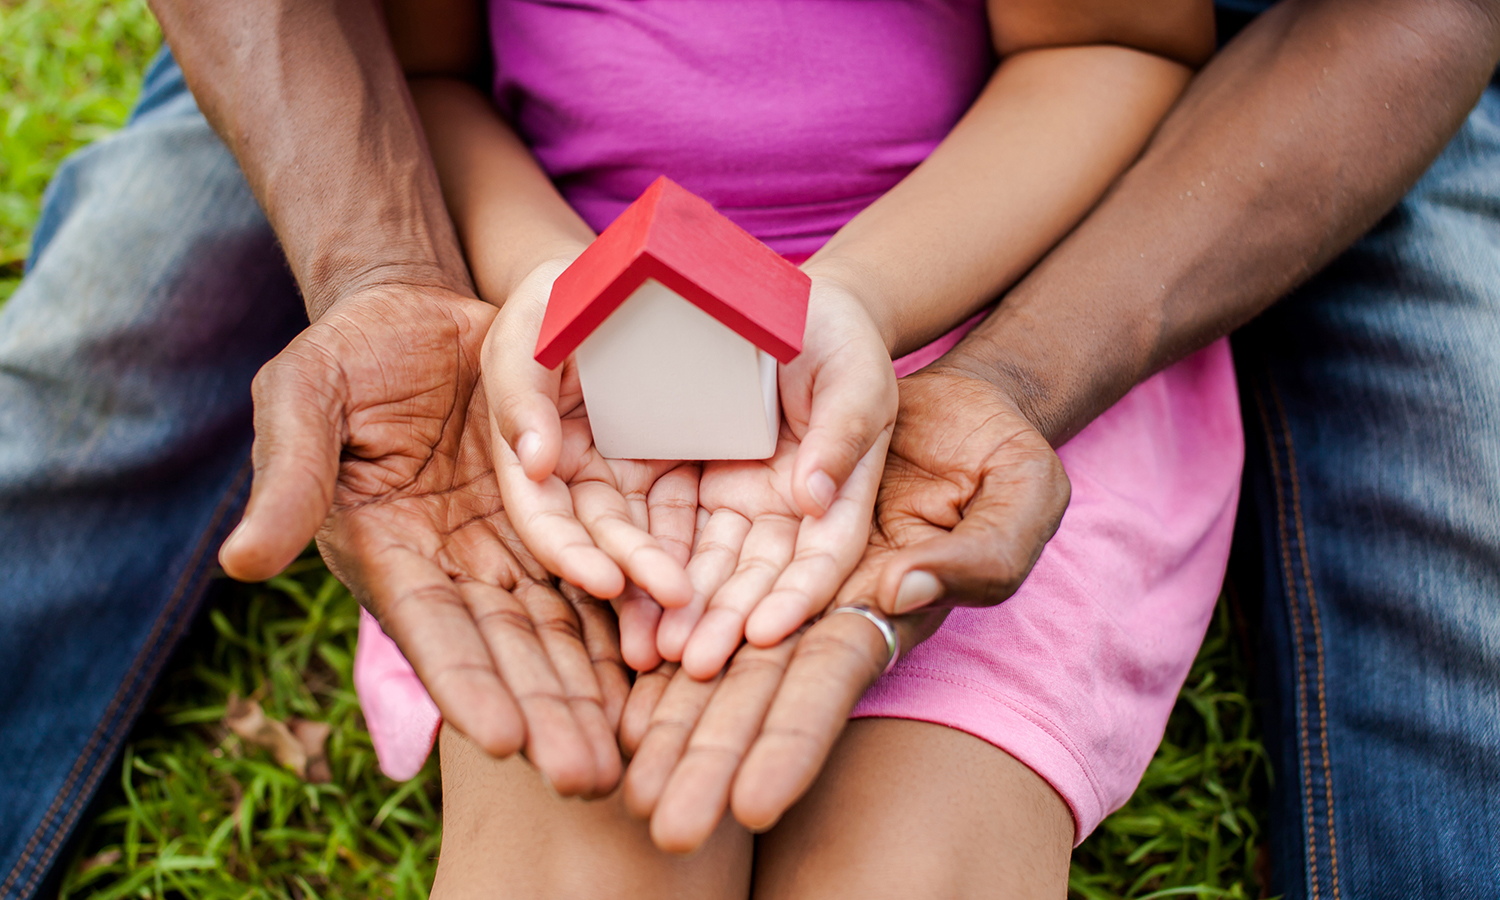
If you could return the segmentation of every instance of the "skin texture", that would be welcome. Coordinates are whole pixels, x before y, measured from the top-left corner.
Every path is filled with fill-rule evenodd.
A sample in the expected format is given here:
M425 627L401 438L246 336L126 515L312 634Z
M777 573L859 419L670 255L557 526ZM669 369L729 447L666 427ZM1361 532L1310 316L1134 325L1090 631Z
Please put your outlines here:
M721 667L743 637L763 647L780 640L826 606L857 560L868 535L866 529L798 526L797 518L825 517L839 495L869 497L899 403L888 361L957 325L1020 276L1087 211L1145 143L1186 82L1190 68L1212 48L1210 7L1189 1L1142 7L1123 18L1101 6L995 3L990 15L997 48L1007 55L961 124L915 172L847 225L804 266L813 280L806 344L798 359L778 370L787 431L779 456L763 466L707 464L698 487L712 508L707 527L715 559L675 572L665 545L692 540L657 526L649 481L588 477L586 499L568 473L591 471L592 446L565 440L567 421L585 417L571 364L547 371L531 358L550 283L592 237L480 90L464 79L473 61L448 57L446 78L424 65L412 88L481 297L502 307L481 366L495 407L497 459L505 502L524 541L553 573L599 596L619 598L626 661L644 671L663 659L682 660L690 674L705 678ZM407 41L411 58L430 59L468 20L430 15ZM641 595L625 596L627 581L672 612L662 621ZM748 552L735 578L729 548ZM651 469L636 464L631 471L650 479ZM1112 42L1079 45L1079 38Z
M1490 7L1469 3L1368 3L1287 1L1254 22L1199 75L1143 156L1085 221L1017 286L978 331L935 366L902 382L903 408L877 510L880 532L840 599L857 596L889 612L1003 601L1018 586L1055 526L1067 483L1043 448L1063 442L1145 375L1218 337L1274 300L1350 243L1406 190L1459 126L1500 58L1500 30ZM655 751L652 782L669 780L690 739L743 759L730 789L734 798L760 797L755 810L734 809L743 822L774 822L799 796L784 787L810 781L825 758L817 752L779 758L775 768L759 764L783 739L764 731L726 728L712 698L673 728L692 735ZM864 650L839 642L820 655L817 690L832 694L862 690L873 675L856 663ZM845 708L806 704L796 720L804 742L814 747L832 746L845 727ZM738 710L752 721L799 692L813 691L812 668L790 669L759 707ZM639 679L621 725L627 738L636 733L659 687ZM994 409L992 438L971 443L974 418L940 416L935 410L979 410ZM902 425L926 440L904 442ZM627 797L631 791L638 760L626 774Z
M219 553L225 572L245 580L263 580L283 568L317 535L323 555L404 651L448 721L493 755L526 752L559 792L591 796L609 791L619 779L620 761L612 736L627 688L612 615L581 594L566 601L520 543L502 509L489 461L493 448L479 372L480 349L495 311L477 300L379 7L365 2L258 0L228 5L163 1L153 5L201 108L236 156L275 230L303 292L313 324L262 370L255 382L254 484L245 517Z
M1476 2L1286 2L1251 26L1194 84L1141 159L1082 226L1008 294L1001 311L937 370L977 389L989 383L1003 402L1021 411L1043 441L1062 442L1141 378L1218 336L1264 307L1348 244L1394 202L1450 137L1496 64L1497 31L1491 9ZM239 156L279 232L315 314L347 296L436 285L463 299L467 286L433 205L414 130L372 135L360 129L400 121L400 115L367 116L400 95L379 63L387 53L355 4L194 5L158 1L156 7L203 106ZM271 572L297 552L297 535L311 535L333 495L325 464L338 453L306 452L309 447L343 447L353 410L388 402L394 394L369 400L336 377L308 377L302 402L331 413L335 428L280 410L281 436L259 450L256 523L226 553L226 569L248 577ZM829 676L821 691L855 696L872 675L869 667L832 665L868 652L843 641L820 657L829 670L793 667L772 695L772 707L813 674ZM750 765L786 741L782 731L751 731L749 755L734 784L758 785L767 767ZM798 727L832 744L844 724L838 704L805 707ZM964 596L983 596L989 588L972 555L954 553L951 572L966 567ZM997 519L979 522L999 547L1043 539L1047 528L1008 536ZM783 771L794 785L816 773L822 757L809 752ZM944 479L932 479L934 527L953 509ZM744 811L757 822L775 821L778 796ZM318 352L287 356L288 372L311 371ZM373 171L390 177L390 196L370 201ZM1016 575L1009 564L994 576L996 600ZM928 567L946 589L950 579L936 550ZM975 462L992 467L1009 455L998 451ZM1000 557L1025 560L1030 552L1017 546ZM965 521L997 500L974 501ZM899 591L883 591L879 602L893 607ZM238 54L214 54L220 45L249 48ZM914 478L905 489L920 496L924 484ZM299 17L300 27L263 28ZM308 114L287 116L305 99ZM433 689L446 713L449 694ZM1025 440L1008 446L1031 456ZM256 86L237 97L234 84Z
M841 359L808 347L812 378L781 377L791 437L804 443L793 456L788 488L778 459L761 466L705 466L698 496L711 507L700 535L724 560L698 567L691 606L718 612L714 647L697 655L687 637L681 669L669 665L638 678L622 720L622 742L634 755L622 794L583 811L553 802L526 803L526 820L539 829L617 835L619 844L639 848L644 837L668 852L720 855L731 820L758 831L774 828L792 803L812 790L825 761L829 800L788 824L783 841L767 838L754 858L773 888L759 888L764 896L826 895L832 873L862 844L901 843L900 818L882 819L873 807L859 843L826 842L827 854L805 854L802 848L862 803L889 812L890 799L852 790L859 784L925 783L910 794L914 809L937 797L961 797L962 811L932 817L929 847L943 846L956 863L983 856L994 866L971 866L968 875L912 868L911 889L964 896L990 893L998 876L1019 896L1062 894L1072 836L1071 816L1051 788L1000 750L940 726L884 721L839 736L848 712L887 661L881 634L860 617L831 616L781 640L824 604L853 566L866 536L848 542L854 554L829 566L820 597L767 576L755 593L800 595L791 615L766 617L756 599L715 605L734 578L729 558L747 555L753 526L731 539L708 530L714 516L728 511L746 522L824 511L833 496L808 504L810 482L801 458L818 426L818 368ZM1138 151L1187 78L1185 66L1143 50L1062 45L1015 49L956 136L903 186L881 200L808 265L816 294L851 299L868 315L867 354L888 379L890 351L940 333L1023 273L1080 216ZM460 80L424 78L414 89L481 295L502 305L484 359L496 391L502 485L518 470L536 484L556 478L554 514L571 501L578 518L558 546L599 534L568 479L569 368L548 374L530 360L543 289L588 238L507 126L484 107L484 95ZM667 894L692 881L700 895L742 896L748 884L735 880L718 895L698 880L724 869L684 869L669 856L602 849L589 853L524 846L495 831L495 809L534 793L527 770L492 763L476 753L445 753L445 772L485 802L446 810L459 835L485 833L486 841L457 840L445 846L437 893L479 894L512 871L537 894L610 891L624 883ZM1016 451L998 460L982 442L936 448L937 459L910 448L895 471L897 485L923 485L923 474L952 475L938 503L897 510L875 549L891 554L913 535L947 534L975 494L1028 514L1023 526L1037 551L1056 525L1068 493L1050 446L1031 435L1012 405L979 403L970 410L974 431ZM951 254L916 254L925 265L885 270L892 242L915 246L925 240L951 248ZM1048 211L1024 233L999 227L987 210L1004 205ZM871 445L860 429L846 426L839 483ZM908 647L929 634L942 619L938 613L904 618L898 626ZM875 446L885 441L895 412L871 418L867 398L852 397L855 423L881 423ZM645 536L655 530L649 500L615 519ZM779 566L803 552L798 531L783 522ZM1020 128L1035 142L996 148L996 133ZM1073 117L1054 113L1045 89L1055 81ZM752 643L739 648L722 676L713 676L748 624ZM525 523L532 508L516 491L506 506ZM995 854L991 841L1012 831L1015 855ZM1120 85L1119 96L1098 100L1100 82ZM1014 162L1037 178L999 177ZM1035 553L1014 562L1013 590ZM646 828L622 824L620 810L648 820ZM945 390L961 395L966 384L935 387L923 408ZM1096 180L1056 177L1071 165ZM804 433L796 432L800 401L809 407ZM931 775L937 759L966 762ZM845 588L854 602L869 576ZM1025 485L1022 496L1004 496L1007 483ZM657 550L635 538L633 555ZM558 514L535 517L555 528ZM623 567L631 561L599 546ZM969 478L970 462L985 472Z

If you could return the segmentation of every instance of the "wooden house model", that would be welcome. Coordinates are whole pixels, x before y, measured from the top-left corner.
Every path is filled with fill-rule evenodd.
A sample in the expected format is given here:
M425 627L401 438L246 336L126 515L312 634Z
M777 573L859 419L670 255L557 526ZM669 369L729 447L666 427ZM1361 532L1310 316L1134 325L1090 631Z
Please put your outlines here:
M809 277L699 198L666 178L659 178L598 237L554 283L535 354L536 360L553 369L574 353L595 444L604 457L623 459L765 459L775 450L780 418L776 365L791 361L801 350L810 286Z

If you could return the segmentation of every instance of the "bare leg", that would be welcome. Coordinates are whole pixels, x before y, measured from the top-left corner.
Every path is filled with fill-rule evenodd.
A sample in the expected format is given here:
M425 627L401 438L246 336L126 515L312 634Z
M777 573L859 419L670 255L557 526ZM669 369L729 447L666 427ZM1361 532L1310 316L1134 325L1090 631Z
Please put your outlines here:
M1065 803L1044 780L1008 754L973 736L939 725L895 719L864 719L851 722L811 791L771 831L757 840L754 896L768 900L844 898L1064 898L1075 823Z
M442 848L432 895L435 900L473 900L539 898L566 900L573 898L691 898L695 900L740 900L749 894L752 841L750 835L728 818L698 853L686 858L667 855L652 846L646 824L626 814L618 792L599 801L564 800L551 793L528 762L515 758L499 762L489 757L460 734L445 726L441 735L444 817Z

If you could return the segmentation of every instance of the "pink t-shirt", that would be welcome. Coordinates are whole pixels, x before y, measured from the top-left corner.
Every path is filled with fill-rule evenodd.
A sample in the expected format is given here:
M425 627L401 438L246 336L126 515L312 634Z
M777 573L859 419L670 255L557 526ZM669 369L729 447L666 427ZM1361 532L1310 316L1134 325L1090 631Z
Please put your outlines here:
M571 204L596 231L603 229L660 174L674 179L783 255L804 256L816 251L834 232L926 158L973 102L993 67L983 0L491 0L489 10L495 62L494 97Z
M496 100L573 206L595 230L602 230L659 175L667 175L707 200L788 258L804 258L924 159L967 110L993 68L983 0L490 0ZM1058 452L1074 488L1069 510L1025 585L998 608L959 610L870 690L854 714L932 721L971 733L1011 753L1046 779L1071 806L1080 839L1129 797L1151 757L1211 615L1227 558L1243 453L1235 383L1227 342L1221 341L1142 383ZM363 617L355 680L383 769L397 778L416 773L431 744L439 715L399 652L368 616ZM916 371L949 349L978 316L944 338L896 362L898 375Z

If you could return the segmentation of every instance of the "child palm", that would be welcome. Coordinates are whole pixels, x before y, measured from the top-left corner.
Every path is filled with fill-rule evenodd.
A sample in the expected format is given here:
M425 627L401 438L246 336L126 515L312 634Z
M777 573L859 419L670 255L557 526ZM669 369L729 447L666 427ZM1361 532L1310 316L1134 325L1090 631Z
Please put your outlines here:
M694 677L709 678L722 668L744 637L763 647L780 641L826 606L860 558L868 539L872 513L896 409L896 385L888 353L874 326L853 294L832 282L814 278L803 354L778 372L784 417L775 454L768 460L705 462L697 502L705 514L687 570L694 586L692 603L666 611L658 631L658 649L666 658L679 659Z
M697 479L696 465L659 461L614 460L603 457L594 445L573 360L551 371L531 357L552 284L570 260L560 260L537 267L510 295L485 340L482 366L486 388L494 399L495 465L503 498L519 536L548 570L595 596L616 600L621 622L621 642L626 661L639 670L656 665L654 634L660 610L652 598L677 606L688 602L692 591L683 567L693 532Z

